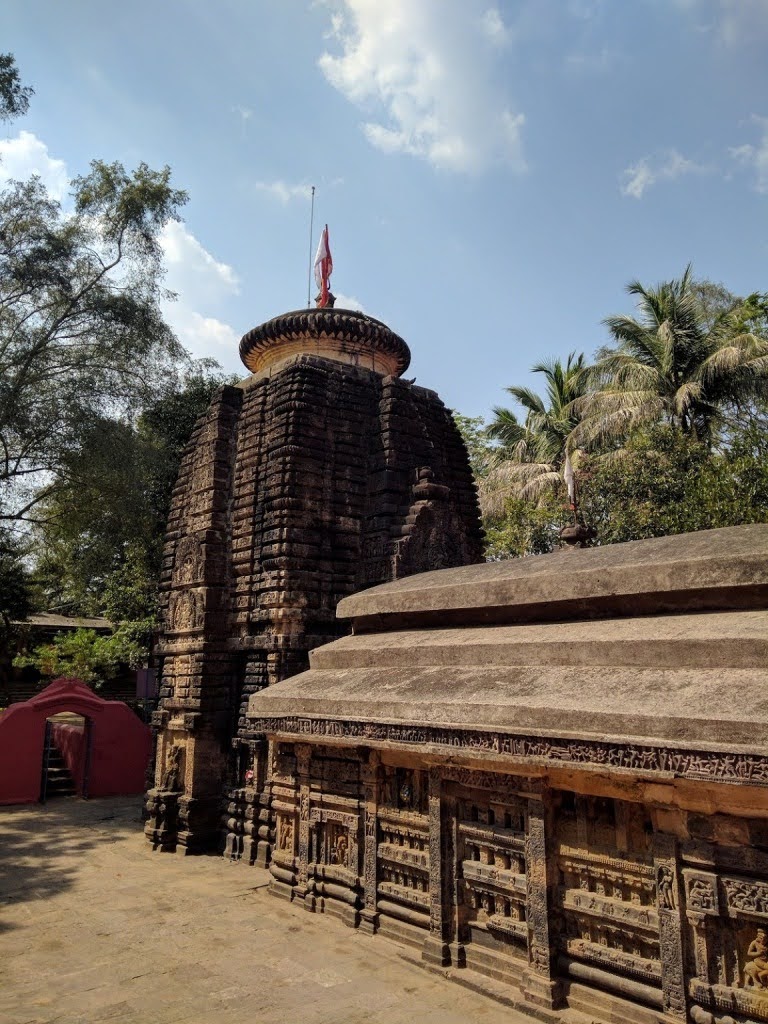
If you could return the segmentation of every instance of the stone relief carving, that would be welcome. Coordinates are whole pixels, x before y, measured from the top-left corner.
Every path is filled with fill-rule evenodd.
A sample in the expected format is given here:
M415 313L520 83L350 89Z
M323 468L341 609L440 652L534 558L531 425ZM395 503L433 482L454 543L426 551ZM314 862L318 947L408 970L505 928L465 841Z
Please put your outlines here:
M180 792L183 788L181 777L181 762L183 751L183 746L179 744L175 744L170 747L168 753L165 768L162 775L160 788L162 791L175 792Z
M743 982L745 988L752 987L760 989L768 989L768 936L764 929L757 929L755 936L748 947L746 955L747 959L743 968Z
M180 632L203 628L205 614L204 597L202 591L186 590L181 590L171 594L168 607L168 629L174 632Z
M202 546L197 536L189 535L180 540L176 548L175 561L173 573L173 584L182 585L201 581L203 577L204 567L203 561Z
M768 882L729 876L721 876L721 881L725 895L727 911L732 915L738 915L742 914L768 918Z
M529 780L455 767L399 768L379 763L375 752L359 749L357 764L333 746L302 744L295 762L289 739L280 748L287 775L276 789L278 850L288 841L279 822L283 805L296 815L301 807L313 835L309 858L309 899L316 899L316 909L334 895L322 888L347 884L374 930L389 916L419 927L464 953L491 948L530 964L526 975L554 985L563 969L557 953L616 975L654 989L668 1018L685 1019L687 1000L719 1021L725 1013L756 1021L768 1019L768 931L756 927L768 915L768 880L737 874L749 864L753 872L761 870L758 852L740 861L737 852L727 851L728 876L683 865L711 863L712 851L700 842L686 847L670 835L653 830L648 810L630 802L544 792L531 798ZM547 839L547 814L555 813L553 839ZM535 877L527 878L527 860L535 862ZM303 897L300 869L293 891ZM546 871L556 863L561 884ZM277 857L277 878L281 867L290 865ZM719 906L727 917L716 922Z
M658 869L657 878L658 905L660 909L667 909L672 910L676 909L676 905L674 893L674 874L672 870L665 866Z
M294 843L294 828L293 821L289 819L281 818L280 823L278 845L279 849L288 853L293 853Z
M595 765L630 769L634 772L647 772L702 779L759 783L768 782L768 757L757 755L734 755L709 751L699 752L629 744L516 736L490 731L477 731L436 727L286 716L281 718L249 718L253 731L306 738L327 736L396 742L411 745L431 744L447 748L507 755L533 761Z
M689 911L694 911L698 914L717 916L719 912L717 889L717 880L715 875L707 873L693 872L686 869L683 873L685 882L686 900L686 906Z
M349 838L345 830L337 829L331 839L329 846L329 860L330 864L348 867L349 851L350 847Z

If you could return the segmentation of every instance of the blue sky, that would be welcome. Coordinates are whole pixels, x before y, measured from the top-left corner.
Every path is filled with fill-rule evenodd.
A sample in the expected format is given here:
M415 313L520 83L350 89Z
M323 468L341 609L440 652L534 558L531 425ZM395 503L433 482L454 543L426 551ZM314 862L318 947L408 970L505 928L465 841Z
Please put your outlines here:
M5 175L41 174L56 194L94 158L172 167L174 183L191 194L184 221L165 232L169 284L180 296L167 315L193 354L214 356L227 371L244 372L236 353L240 334L276 314L306 305L310 185L316 185L315 236L327 221L335 266L332 289L346 303L383 320L408 341L414 357L409 375L439 392L448 406L475 416L505 402L505 384L538 384L528 368L541 359L594 350L607 340L601 318L633 309L623 287L635 277L649 284L680 274L690 260L696 272L743 294L768 287L768 0L152 0L122 4L91 0L2 0L0 49L13 51L24 80L36 89L29 115L2 130L0 149Z

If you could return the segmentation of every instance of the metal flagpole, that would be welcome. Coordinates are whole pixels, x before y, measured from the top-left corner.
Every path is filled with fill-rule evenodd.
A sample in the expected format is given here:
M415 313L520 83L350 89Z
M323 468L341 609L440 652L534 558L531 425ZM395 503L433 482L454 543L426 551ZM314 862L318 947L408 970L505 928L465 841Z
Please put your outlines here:
M311 308L311 288L312 266L313 229L315 185L311 186L311 211L310 222L309 245L308 285L307 288L307 308Z

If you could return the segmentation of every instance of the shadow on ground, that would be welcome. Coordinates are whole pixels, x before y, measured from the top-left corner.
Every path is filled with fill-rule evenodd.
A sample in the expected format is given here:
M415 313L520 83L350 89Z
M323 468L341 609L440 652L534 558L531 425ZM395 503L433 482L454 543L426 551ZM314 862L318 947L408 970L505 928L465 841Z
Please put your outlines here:
M31 901L42 900L72 888L80 868L72 865L72 856L85 857L98 845L115 842L129 834L141 834L142 797L130 797L85 801L73 796L49 801L46 805L36 804L0 808L0 933L20 926L3 920L2 909Z

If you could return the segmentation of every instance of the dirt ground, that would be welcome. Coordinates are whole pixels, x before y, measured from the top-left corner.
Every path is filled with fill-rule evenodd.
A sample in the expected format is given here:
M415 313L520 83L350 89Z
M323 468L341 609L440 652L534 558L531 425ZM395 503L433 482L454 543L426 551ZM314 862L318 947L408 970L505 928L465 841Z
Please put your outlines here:
M84 801L63 797L44 806L0 809L0 1023L8 1024L104 1022L167 1024L171 1022L317 1024L406 1024L531 1024L527 1016L432 974L403 956L403 948L383 938L362 935L333 918L312 914L267 894L268 872L213 857L184 857L153 852L143 838L139 798Z

